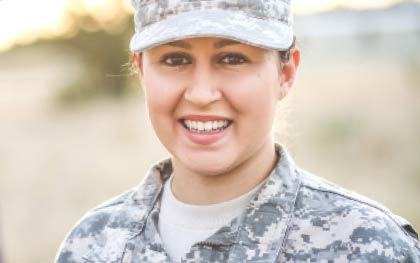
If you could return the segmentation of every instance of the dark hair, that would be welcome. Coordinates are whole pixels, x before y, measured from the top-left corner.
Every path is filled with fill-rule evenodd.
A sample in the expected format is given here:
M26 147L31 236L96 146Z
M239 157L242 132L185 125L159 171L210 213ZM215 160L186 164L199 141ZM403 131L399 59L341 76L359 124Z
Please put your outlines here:
M292 50L295 48L296 44L296 36L294 36L293 39L293 41L291 45L288 49L283 51L279 51L279 55L281 60L281 62L286 63L290 60L290 55Z

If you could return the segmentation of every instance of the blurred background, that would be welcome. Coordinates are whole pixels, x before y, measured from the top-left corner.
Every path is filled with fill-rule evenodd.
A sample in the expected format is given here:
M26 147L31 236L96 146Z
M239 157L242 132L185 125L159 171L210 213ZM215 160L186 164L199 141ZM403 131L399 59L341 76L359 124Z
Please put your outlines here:
M0 0L0 245L0 255L6 263L43 263L52 262L59 245L67 232L87 210L139 183L150 165L167 155L152 131L146 115L143 95L129 62L128 42L133 32L131 7L128 0ZM287 146L300 166L312 172L383 203L395 213L405 217L420 230L420 154L420 1L376 0L296 0L295 30L303 56L296 84L291 95L280 103L279 117L276 127L278 140Z

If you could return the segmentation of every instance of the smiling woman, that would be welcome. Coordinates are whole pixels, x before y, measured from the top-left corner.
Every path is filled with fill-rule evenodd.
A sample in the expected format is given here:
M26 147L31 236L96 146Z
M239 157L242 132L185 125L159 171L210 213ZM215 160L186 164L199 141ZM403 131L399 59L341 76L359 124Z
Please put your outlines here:
M297 167L285 147L274 141L272 131L276 107L287 96L293 85L300 60L300 50L294 46L290 0L272 0L234 1L226 0L204 1L134 1L136 31L130 44L144 91L150 120L158 138L170 154L170 158L153 166L142 183L134 189L105 203L86 214L63 242L56 259L58 263L85 262L329 262L420 262L420 249L416 233L408 222L393 214L381 205L326 181Z
M163 45L144 51L141 61L138 55L137 60L141 70L141 78L145 93L151 121L160 140L173 156L173 166L177 173L172 185L174 192L179 199L188 203L201 204L210 204L228 200L247 192L264 179L272 168L275 158L272 137L270 133L277 102L286 95L293 79L291 74L283 76L277 51L264 49L220 38L193 38ZM225 189L214 196L214 188L201 187L203 175L219 175L219 182ZM283 72L294 72L298 58L296 50L295 63L285 64L281 67L294 68ZM241 180L241 187L234 186ZM165 94L165 99L161 100L161 94Z

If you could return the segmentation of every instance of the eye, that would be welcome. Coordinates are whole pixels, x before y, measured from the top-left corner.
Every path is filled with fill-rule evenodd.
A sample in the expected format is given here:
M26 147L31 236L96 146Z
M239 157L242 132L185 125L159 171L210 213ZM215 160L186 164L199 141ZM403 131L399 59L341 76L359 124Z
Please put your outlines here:
M220 59L220 61L221 63L231 65L240 65L245 63L248 61L247 58L242 55L238 54L229 54L224 56Z
M189 57L184 54L171 54L164 56L162 60L161 59L162 63L163 63L169 66L180 66L184 65L191 64Z

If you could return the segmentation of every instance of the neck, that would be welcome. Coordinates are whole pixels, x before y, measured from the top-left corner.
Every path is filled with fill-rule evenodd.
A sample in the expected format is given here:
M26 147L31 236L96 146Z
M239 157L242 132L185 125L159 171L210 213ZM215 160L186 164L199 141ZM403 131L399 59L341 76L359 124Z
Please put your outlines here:
M273 143L266 143L249 158L238 165L231 167L222 173L211 175L203 175L186 169L181 165L177 165L177 161L174 159L174 177L172 183L172 192L177 199L185 203L197 205L206 205L224 202L235 198L248 192L264 180L270 173L274 167L277 159L275 148Z

